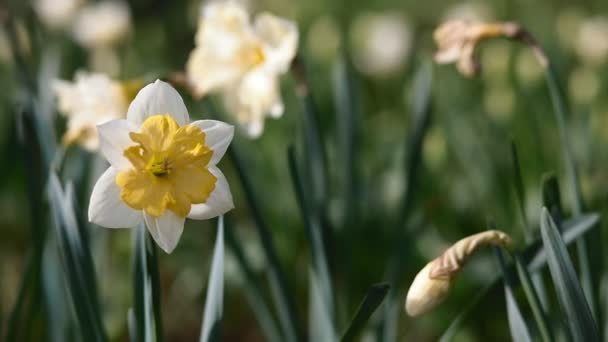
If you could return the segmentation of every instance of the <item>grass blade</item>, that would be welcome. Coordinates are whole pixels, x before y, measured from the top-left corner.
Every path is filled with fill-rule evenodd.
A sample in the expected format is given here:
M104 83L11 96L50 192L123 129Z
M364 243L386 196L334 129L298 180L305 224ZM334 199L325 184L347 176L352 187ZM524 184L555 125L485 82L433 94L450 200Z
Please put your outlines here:
M221 341L221 324L223 312L224 275L224 218L220 215L218 222L217 234L209 276L209 283L207 289L203 323L200 339L201 342L217 341Z
M596 324L580 284L578 280L564 241L560 235L556 226L547 209L543 208L541 216L541 233L544 246L547 252L547 260L559 301L563 312L566 316L570 327L570 331L575 341L599 341L599 336Z
M389 292L390 286L385 283L373 285L369 290L358 308L356 313L342 337L340 342L347 342L354 341L359 334L363 329L371 316L381 303Z
M513 282L507 269L502 249L494 248L502 271L507 312L510 331L512 340L516 342L531 342L532 340L531 336L513 292Z
M309 337L311 341L336 341L336 332L334 326L334 320L328 304L327 304L325 288L323 290L323 282L319 279L313 267L309 271Z

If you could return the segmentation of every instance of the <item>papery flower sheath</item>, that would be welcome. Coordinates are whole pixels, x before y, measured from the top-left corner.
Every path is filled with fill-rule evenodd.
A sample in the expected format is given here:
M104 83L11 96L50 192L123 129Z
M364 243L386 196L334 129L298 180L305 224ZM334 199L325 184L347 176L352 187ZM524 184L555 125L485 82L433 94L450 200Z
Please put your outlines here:
M129 94L128 87L124 84L111 79L105 74L80 71L76 73L73 82L62 80L54 80L52 86L57 98L57 108L67 119L67 130L63 137L64 144L77 143L88 150L96 150L99 144L96 125L109 120L123 118L128 108Z
M258 14L252 24L247 11L237 2L227 1L225 2L212 2L203 6L195 41L195 48L190 55L186 68L187 77L196 96L200 97L212 91L222 91L225 106L250 137L259 137L263 131L265 117L270 116L276 118L281 116L284 110L279 87L279 76L287 72L296 52L298 41L298 30L294 23L267 13Z
M233 138L233 126L215 120L201 120L190 122L189 115L181 97L174 88L164 82L158 80L142 88L129 107L126 120L113 120L98 126L101 152L111 165L98 180L92 192L88 212L90 221L104 227L113 228L131 228L144 220L150 233L161 249L170 254L175 247L182 233L186 217L199 220L212 218L223 214L233 208L233 200L227 180L217 166Z
M469 236L458 241L445 251L438 257L430 262L418 273L408 291L405 306L406 312L411 316L418 316L426 313L434 308L442 302L446 298L449 293L453 279L472 255L474 255L482 246L496 246L507 247L512 243L510 237L503 232L496 230L490 230Z

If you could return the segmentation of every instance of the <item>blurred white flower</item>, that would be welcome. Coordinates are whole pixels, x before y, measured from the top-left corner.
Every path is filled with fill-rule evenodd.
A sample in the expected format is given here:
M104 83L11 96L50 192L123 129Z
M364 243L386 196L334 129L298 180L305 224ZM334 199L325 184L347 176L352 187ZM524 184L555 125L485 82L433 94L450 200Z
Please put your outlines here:
M101 226L112 228L131 228L144 221L150 233L161 249L168 253L172 252L181 237L186 217L201 220L222 215L233 208L233 200L227 180L217 166L233 138L234 130L232 126L219 121L207 120L190 121L188 112L179 93L167 83L158 80L141 89L129 107L126 120L113 120L97 126L100 140L100 150L111 166L103 173L92 191L88 212L89 220Z
M608 59L608 17L595 17L583 21L580 28L576 42L576 50L580 57L586 62L591 64L598 65L605 63Z
M187 78L192 85L196 96L202 96L212 91L221 91L227 108L251 137L259 137L263 130L265 116L280 117L283 112L283 105L280 94L279 83L279 76L287 72L296 52L298 41L298 30L294 23L267 13L258 14L253 23L250 23L249 15L241 5L235 2L212 2L203 6L195 41L196 46L190 56L186 66Z
M476 21L487 21L492 20L494 16L491 9L486 2L480 1L468 1L464 2L460 2L448 8L445 12L443 16L443 20L452 20L459 19L457 20Z
M99 142L95 127L100 123L110 120L124 117L127 111L128 101L128 95L125 91L125 87L119 82L111 79L104 74L81 72L77 72L73 82L56 79L53 83L53 89L57 97L59 111L67 117L67 130L63 138L64 144L78 143L88 150L94 150L98 148Z
M34 10L43 24L50 28L55 30L64 28L70 25L80 7L85 2L82 0L36 0L33 4Z
M412 42L412 33L406 21L401 15L389 13L381 13L379 14L367 14L359 16L354 20L350 34L351 42L353 46L353 60L357 68L362 72L369 75L375 75L384 76L398 71L403 65L410 53Z
M73 33L76 40L83 46L88 48L103 47L110 47L120 42L125 39L131 28L131 16L129 7L125 2L112 0L95 3L88 5L80 11L73 26Z

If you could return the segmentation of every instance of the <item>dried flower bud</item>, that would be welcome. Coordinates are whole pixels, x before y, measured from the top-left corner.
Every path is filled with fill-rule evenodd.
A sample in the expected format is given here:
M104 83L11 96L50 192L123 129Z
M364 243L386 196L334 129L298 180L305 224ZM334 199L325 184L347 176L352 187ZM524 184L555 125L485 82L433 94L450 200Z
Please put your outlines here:
M496 22L490 23L474 22L462 20L450 20L441 25L435 30L434 35L435 42L438 46L438 51L435 56L435 62L442 64L457 63L457 69L464 75L468 77L475 76L480 70L480 65L478 59L475 54L475 48L480 41L491 38L502 38L519 39L524 36L527 36L518 24L507 22Z
M497 230L489 230L465 238L458 241L437 258L430 262L418 273L409 289L405 305L405 309L410 316L419 316L431 310L438 305L445 299L449 292L453 278L462 268L467 261L480 247L492 245L495 246L508 247L511 243L510 237L506 234Z

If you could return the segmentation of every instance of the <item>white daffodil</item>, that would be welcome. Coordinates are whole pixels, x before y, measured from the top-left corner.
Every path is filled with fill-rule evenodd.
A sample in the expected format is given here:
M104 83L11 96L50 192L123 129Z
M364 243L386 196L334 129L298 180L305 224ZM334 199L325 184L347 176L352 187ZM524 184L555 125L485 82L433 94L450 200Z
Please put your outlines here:
M87 48L110 47L124 40L131 28L131 17L129 8L127 4L121 1L104 1L89 5L81 10L77 17L73 26L73 33L75 38L78 43Z
M223 214L233 208L232 196L226 179L216 165L224 154L233 137L234 127L219 121L205 120L190 122L188 112L179 93L167 83L158 80L142 89L129 106L126 120L113 120L98 126L101 152L111 165L98 180L91 194L88 215L91 222L110 228L127 228L135 226L143 220L153 238L165 252L170 253L175 247L182 233L186 217L193 219L209 219Z
M210 92L218 90L222 91L227 109L235 116L237 121L251 137L258 137L263 131L264 119L267 115L277 118L283 114L283 107L279 86L279 76L287 72L296 52L298 41L298 30L294 23L267 13L259 14L252 24L246 10L237 2L213 2L204 6L199 21L199 27L195 40L196 46L190 56L186 66L188 81L192 84L195 95L200 97Z
M55 80L52 86L57 97L59 111L68 118L67 130L63 138L64 144L78 143L88 150L97 150L99 143L95 130L96 125L112 119L123 118L127 110L129 97L126 87L119 82L111 79L106 75L97 73L77 72L74 81Z
M84 0L36 0L33 4L34 10L42 22L48 27L52 29L59 29L67 27L71 22L80 6L83 4Z

